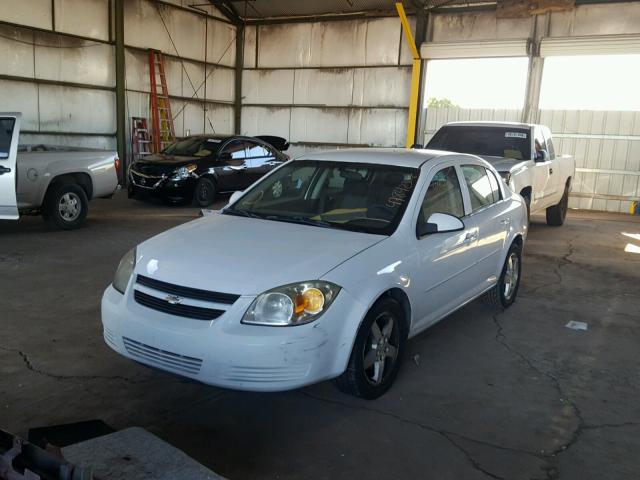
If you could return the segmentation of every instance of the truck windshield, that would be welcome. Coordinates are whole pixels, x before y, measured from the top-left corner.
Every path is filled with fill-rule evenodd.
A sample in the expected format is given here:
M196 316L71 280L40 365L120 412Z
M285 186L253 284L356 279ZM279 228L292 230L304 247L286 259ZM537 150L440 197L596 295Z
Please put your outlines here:
M302 160L295 160L288 163L257 183L232 206L223 210L224 214L255 218L383 235L392 235L404 213L419 175L419 169L390 165L378 165L358 163Z
M531 145L530 133L528 129L510 127L458 125L454 126L443 126L434 136L426 147L430 149L443 150L478 155L511 158L518 160L531 159L530 145Z

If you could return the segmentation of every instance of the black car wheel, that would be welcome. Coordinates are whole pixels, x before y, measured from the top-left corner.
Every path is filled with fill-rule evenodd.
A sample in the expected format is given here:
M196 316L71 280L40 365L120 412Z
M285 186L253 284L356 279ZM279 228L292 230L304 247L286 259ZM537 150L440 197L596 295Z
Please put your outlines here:
M200 178L197 184L195 189L194 198L199 207L206 207L213 203L216 197L216 186L214 181L208 178Z
M367 399L374 399L384 394L391 386L399 370L405 346L407 336L403 311L399 303L391 298L384 298L376 303L368 313L360 326L346 370L336 381L338 388L342 391L349 394Z

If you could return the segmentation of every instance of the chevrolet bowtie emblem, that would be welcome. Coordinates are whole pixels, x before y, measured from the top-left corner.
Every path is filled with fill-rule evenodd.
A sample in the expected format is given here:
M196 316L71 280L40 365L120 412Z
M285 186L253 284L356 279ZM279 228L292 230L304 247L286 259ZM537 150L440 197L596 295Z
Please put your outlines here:
M181 303L182 302L182 298L174 295L167 295L164 300L168 303L172 305L177 305Z

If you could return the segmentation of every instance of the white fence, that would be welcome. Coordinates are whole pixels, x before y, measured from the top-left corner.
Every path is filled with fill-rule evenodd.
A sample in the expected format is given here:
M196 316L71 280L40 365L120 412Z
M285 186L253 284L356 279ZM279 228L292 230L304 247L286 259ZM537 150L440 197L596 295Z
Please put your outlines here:
M539 123L549 126L554 134L557 154L569 154L576 159L576 173L569 205L574 208L619 212L628 212L632 201L640 199L640 112L628 111L600 111L540 110L539 115ZM465 120L486 120L519 121L521 112L517 110L442 108L427 109L424 142L428 142L438 128L447 122Z

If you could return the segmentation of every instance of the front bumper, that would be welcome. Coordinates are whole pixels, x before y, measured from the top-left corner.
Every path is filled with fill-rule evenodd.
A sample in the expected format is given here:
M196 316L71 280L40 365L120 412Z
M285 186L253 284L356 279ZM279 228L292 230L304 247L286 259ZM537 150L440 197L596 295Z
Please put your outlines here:
M130 169L129 176L129 184L134 189L157 196L173 198L189 198L193 195L197 179L194 176L179 180L172 180L171 177L165 175L161 176L153 176L145 175Z
M240 320L255 297L243 295L219 317L211 322L174 316L142 306L133 299L133 281L126 292L123 296L110 285L105 292L102 301L102 318L105 342L115 351L130 359L211 385L240 390L259 391L282 391L296 388L339 376L345 370L359 324L366 312L366 307L342 290L329 309L314 323L293 327L267 327L240 324Z

